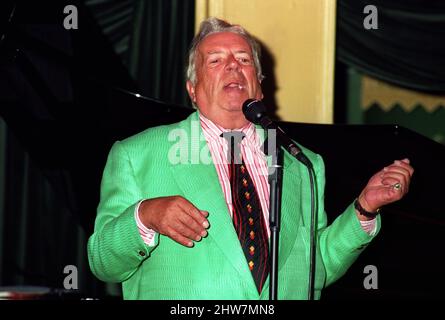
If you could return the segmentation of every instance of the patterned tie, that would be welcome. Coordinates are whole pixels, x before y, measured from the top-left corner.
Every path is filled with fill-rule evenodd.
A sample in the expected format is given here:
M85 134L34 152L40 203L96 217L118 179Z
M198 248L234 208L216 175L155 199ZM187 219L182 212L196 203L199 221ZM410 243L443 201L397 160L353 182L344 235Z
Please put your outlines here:
M261 293L264 282L269 272L268 247L268 240L266 228L261 206L254 184L250 176L246 166L241 156L240 145L235 145L235 140L239 143L244 136L243 132L228 132L221 135L229 142L229 176L231 188L233 211L233 221L235 229L259 293Z

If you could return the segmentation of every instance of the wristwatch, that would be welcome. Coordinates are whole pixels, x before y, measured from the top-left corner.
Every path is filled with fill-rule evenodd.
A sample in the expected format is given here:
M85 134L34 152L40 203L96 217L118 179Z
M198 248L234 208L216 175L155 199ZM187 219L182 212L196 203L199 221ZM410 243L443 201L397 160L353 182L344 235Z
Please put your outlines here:
M369 218L375 218L380 212L380 208L375 211L377 212L370 212L365 210L361 205L357 197L354 202L354 206L355 208L359 213L359 214Z

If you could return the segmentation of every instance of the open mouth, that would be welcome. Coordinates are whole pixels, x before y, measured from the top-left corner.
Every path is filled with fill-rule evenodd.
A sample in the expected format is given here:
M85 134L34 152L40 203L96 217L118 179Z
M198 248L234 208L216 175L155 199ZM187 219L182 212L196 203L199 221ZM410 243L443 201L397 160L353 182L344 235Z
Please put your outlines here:
M224 89L227 90L243 90L245 89L245 85L242 84L237 82L232 82L224 86Z

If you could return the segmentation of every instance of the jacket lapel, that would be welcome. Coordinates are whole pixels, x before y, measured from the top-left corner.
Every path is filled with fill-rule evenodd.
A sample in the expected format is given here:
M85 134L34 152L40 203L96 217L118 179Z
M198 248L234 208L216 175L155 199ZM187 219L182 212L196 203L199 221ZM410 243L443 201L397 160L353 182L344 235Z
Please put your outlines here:
M190 116L187 120L181 123L182 129L188 134L189 151L187 163L172 164L170 168L180 189L184 192L185 198L195 205L198 209L210 212L208 218L210 225L208 232L208 236L214 241L230 262L241 277L250 282L254 289L256 287L247 265L245 257L240 245L233 224L223 193L215 167L213 163L206 161L206 154L210 157L207 143L203 136L197 112Z
M299 230L300 220L303 221L302 216L301 176L301 171L300 164L291 156L285 151L284 156L283 183L282 190L281 213L281 226L279 242L279 252L278 271L279 273L287 260L294 245ZM268 275L259 299L268 299L269 295L269 284L270 278ZM278 284L280 288L280 281Z
M279 248L280 248L279 257L279 270L284 265L294 245L298 231L302 214L302 206L301 171L300 165L292 156L285 152L284 160L283 187L281 209L281 228Z
M209 224L208 235L217 245L244 281L251 283L251 287L257 292L255 284L247 265L245 257L234 229L232 219L228 209L214 164L210 159L209 150L201 129L197 111L186 120L180 123L179 127L188 138L185 142L189 151L187 161L170 166L176 182L186 198L198 208L209 212ZM285 151L284 156L283 187L281 209L281 229L279 247L279 257L278 270L283 267L294 245L303 214L302 198L301 177L306 169ZM269 282L268 276L261 297L268 292Z
M282 201L281 199L281 225L279 244L279 257L278 268L281 269L287 259L294 244L298 231L299 224L304 222L302 218L303 210L302 202L301 175L304 174L303 170L305 170L304 166L300 163L286 151L284 151L283 168ZM258 125L256 125L257 132L262 132L259 135L261 144L269 144L265 139L266 134L263 129ZM267 158L267 163L269 167L272 162L272 156L268 155ZM268 280L266 284L268 286Z

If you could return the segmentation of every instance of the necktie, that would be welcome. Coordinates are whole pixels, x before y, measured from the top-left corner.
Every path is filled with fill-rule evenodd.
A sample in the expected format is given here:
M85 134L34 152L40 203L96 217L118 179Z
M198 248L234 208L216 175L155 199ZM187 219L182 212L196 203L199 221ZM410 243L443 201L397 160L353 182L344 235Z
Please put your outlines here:
M240 145L236 145L235 142L240 142L242 138L239 135L245 136L242 132L230 132L222 134L229 142L229 176L231 187L233 211L233 221L235 229L248 264L259 293L261 293L264 282L269 272L268 249L268 240L266 227L260 202L254 185L240 152Z

